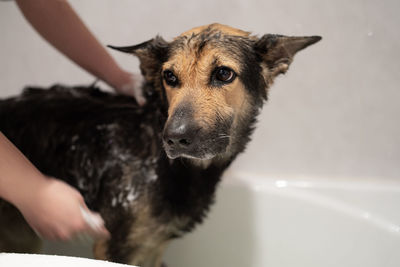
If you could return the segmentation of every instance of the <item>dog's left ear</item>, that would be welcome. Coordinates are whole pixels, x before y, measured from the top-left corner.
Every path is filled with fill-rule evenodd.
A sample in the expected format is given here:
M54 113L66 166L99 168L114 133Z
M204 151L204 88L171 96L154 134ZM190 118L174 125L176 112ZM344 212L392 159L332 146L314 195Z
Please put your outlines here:
M268 83L270 84L276 76L287 71L291 62L292 62L294 55L299 51L323 39L319 36L301 37L292 37L279 35L267 34L256 41L255 48L257 54L262 57L264 71L264 75Z
M137 45L122 47L118 47L109 45L107 46L111 48L122 52L129 53L135 55L139 58L140 62L140 68L143 75L148 83L157 82L162 63L167 59L168 51L169 44L162 37L158 36L155 38Z

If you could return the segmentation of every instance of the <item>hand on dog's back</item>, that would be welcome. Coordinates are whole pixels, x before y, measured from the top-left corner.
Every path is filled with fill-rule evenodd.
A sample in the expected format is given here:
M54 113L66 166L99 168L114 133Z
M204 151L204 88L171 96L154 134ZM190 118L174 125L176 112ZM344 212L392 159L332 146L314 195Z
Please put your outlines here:
M114 88L116 92L120 94L129 96L134 97L139 105L142 106L146 103L146 99L143 95L142 87L143 81L143 76L139 74L130 73L126 72L125 74L126 78L126 81Z

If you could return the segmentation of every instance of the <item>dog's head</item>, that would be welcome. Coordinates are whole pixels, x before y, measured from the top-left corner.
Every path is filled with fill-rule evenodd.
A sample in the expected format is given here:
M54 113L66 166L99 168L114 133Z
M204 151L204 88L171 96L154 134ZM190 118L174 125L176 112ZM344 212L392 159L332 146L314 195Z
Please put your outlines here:
M244 149L244 144L248 141L252 126L259 109L267 98L268 89L277 75L286 72L296 52L320 40L319 36L303 37L292 37L268 34L259 38L243 31L219 24L212 24L192 29L182 34L169 43L158 37L138 45L126 47L111 47L121 51L131 53L139 57L141 64L141 70L147 84L158 90L168 103L168 118L164 128L163 140L166 153L171 158L182 157L200 159L210 159L216 157L227 157Z

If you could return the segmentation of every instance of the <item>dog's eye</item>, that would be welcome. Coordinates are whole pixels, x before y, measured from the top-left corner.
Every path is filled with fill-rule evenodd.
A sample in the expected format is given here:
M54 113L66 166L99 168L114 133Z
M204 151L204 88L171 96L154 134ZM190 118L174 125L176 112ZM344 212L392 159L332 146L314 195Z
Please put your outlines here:
M219 81L224 83L228 83L232 82L235 78L236 76L235 72L231 69L227 67L219 67L218 69L217 67L215 74L215 78Z
M178 79L174 74L173 72L169 70L165 70L163 73L163 76L166 83L170 86L177 86L178 84Z

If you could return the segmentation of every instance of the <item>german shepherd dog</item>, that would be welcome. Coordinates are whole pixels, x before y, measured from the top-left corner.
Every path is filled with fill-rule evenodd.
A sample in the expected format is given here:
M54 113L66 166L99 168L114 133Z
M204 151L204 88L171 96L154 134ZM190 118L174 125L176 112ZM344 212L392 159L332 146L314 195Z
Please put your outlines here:
M28 88L19 96L0 100L0 129L44 174L64 180L82 193L88 206L101 214L111 235L110 239L98 241L93 245L95 258L146 267L160 267L164 249L171 240L182 236L203 221L214 199L215 191L224 171L249 142L259 112L268 95L268 89L279 74L285 73L297 52L320 40L319 36L295 37L267 34L259 38L247 32L218 24L213 24L191 29L167 43L160 36L135 46L113 48L139 57L141 71L145 79L143 90L148 103L140 108L132 98L103 92L95 88L55 86L49 89ZM3 201L0 205L0 251L34 252L40 241L15 208Z

